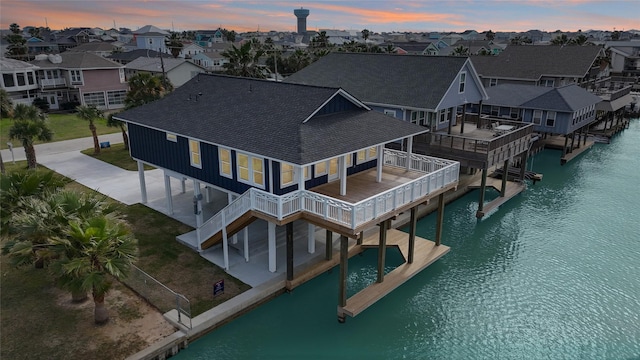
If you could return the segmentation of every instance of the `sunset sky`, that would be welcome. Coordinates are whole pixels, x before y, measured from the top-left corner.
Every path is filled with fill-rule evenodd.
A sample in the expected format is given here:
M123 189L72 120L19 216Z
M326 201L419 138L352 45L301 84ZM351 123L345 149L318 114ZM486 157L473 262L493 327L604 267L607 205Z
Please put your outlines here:
M411 31L463 31L467 29L502 31L524 31L532 29L547 31L575 31L579 29L621 30L640 29L640 0L446 0L398 1L391 0L345 1L284 1L212 0L206 1L182 0L2 0L0 4L0 28L5 29L12 23L17 23L21 26L48 26L53 29L68 27L98 27L106 29L114 26L135 29L150 24L161 28L177 30L227 28L238 32L259 30L295 31L296 20L292 9L303 7L311 11L307 21L307 29L316 30L321 28L362 30L366 28L374 32Z

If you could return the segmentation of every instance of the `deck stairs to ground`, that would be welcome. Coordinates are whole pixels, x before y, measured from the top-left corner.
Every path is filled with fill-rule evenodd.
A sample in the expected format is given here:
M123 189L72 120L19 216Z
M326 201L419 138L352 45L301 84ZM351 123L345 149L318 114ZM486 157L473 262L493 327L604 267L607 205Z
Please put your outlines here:
M251 224L254 220L259 219L253 215L251 211L248 211L232 222L226 226L226 233L229 238ZM201 243L201 248L203 250L211 247L217 244L223 240L223 232L224 231L220 230Z

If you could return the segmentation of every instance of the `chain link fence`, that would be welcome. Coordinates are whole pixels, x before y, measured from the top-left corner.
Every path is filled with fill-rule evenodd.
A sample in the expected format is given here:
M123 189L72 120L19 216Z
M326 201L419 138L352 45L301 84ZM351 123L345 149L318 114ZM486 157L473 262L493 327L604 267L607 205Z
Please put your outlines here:
M189 300L184 296L175 292L136 266L132 266L131 272L129 276L124 282L141 296L163 313L176 309L179 323L191 329L192 328L191 319L191 309Z

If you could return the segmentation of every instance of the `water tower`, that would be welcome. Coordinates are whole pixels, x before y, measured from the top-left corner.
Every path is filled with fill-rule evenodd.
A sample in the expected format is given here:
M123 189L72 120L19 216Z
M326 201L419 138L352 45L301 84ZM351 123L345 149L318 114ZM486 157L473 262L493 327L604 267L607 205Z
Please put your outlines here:
M297 33L302 35L306 34L307 30L306 25L306 19L309 15L309 11L308 9L300 8L301 9L296 9L294 10L294 14L297 18Z

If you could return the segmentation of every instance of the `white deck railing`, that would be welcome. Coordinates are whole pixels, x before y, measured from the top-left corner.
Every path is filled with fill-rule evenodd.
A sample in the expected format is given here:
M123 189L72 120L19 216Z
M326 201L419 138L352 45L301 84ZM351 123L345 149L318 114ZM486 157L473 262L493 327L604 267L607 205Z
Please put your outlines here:
M355 203L351 203L307 190L297 190L281 196L275 195L255 188L251 188L207 221L200 227L198 243L199 245L250 210L257 211L281 220L290 215L303 211L317 216L325 220L353 229L425 196L458 181L459 175L459 162L415 154L409 156L410 170L425 172L423 176L396 187ZM407 154L399 151L385 149L383 162L387 166L406 168Z
M53 79L43 79L39 80L41 87L42 88L64 86L66 86L66 80L63 78L55 78Z

